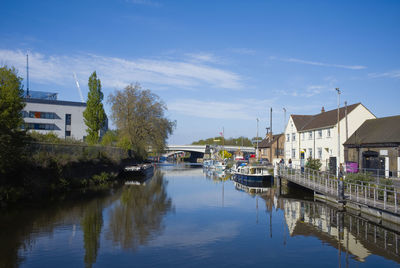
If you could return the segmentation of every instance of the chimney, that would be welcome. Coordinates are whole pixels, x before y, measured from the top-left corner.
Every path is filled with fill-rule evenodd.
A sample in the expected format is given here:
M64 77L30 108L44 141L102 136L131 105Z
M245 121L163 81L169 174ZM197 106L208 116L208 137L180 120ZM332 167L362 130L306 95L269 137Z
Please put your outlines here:
M324 107L322 107L321 112L322 113L326 112L325 111Z

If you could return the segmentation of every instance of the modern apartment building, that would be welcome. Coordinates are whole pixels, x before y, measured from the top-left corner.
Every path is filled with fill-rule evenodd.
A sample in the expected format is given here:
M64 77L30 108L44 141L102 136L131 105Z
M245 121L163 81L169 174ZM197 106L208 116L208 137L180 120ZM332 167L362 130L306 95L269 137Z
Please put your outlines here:
M314 115L291 115L285 129L285 158L286 164L290 158L293 164L300 165L301 156L304 155L304 159L311 158L316 159L320 159L325 170L328 166L331 158L337 158L340 153L340 162L344 163L344 150L343 143L367 120L376 118L365 106L360 103L356 103L339 109L339 125L338 122L338 109L327 111L322 108L321 113ZM338 126L340 126L340 149L338 153Z
M24 127L29 130L33 130L43 134L51 132L55 133L61 138L73 138L82 141L87 134L86 131L87 127L84 122L83 116L83 112L86 108L86 103L79 102L63 101L57 100L57 94L55 93L39 92L31 91L30 96L24 99L26 103L26 105L23 110L23 115L25 123ZM104 133L108 127L108 121L102 130L100 134Z

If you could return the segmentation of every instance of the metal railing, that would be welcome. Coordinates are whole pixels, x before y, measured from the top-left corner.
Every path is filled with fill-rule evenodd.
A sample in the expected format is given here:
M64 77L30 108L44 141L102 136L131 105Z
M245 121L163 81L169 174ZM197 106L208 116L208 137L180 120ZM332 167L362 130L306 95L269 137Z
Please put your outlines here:
M336 176L328 172L314 170L307 168L301 169L286 167L281 165L278 170L278 175L284 177L288 180L307 188L323 194L329 196L336 198L338 200L340 199L339 192L339 186L341 186L344 192L345 200L351 200L351 201L394 213L398 214L400 212L398 204L400 195L400 185L396 184L386 184L379 182L375 182L355 181L349 182L345 179L342 181L338 180Z

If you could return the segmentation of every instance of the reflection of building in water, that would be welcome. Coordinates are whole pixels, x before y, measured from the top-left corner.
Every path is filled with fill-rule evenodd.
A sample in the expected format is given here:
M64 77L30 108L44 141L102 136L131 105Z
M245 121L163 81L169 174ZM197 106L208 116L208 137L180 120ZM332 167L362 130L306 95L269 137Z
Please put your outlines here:
M400 263L400 257L397 246L398 236L393 232L388 231L367 221L343 212L339 212L332 208L322 204L317 203L291 200L283 199L284 216L291 236L301 235L304 236L314 236L321 240L342 251L354 255L355 259L364 262L367 257L373 253L395 261Z

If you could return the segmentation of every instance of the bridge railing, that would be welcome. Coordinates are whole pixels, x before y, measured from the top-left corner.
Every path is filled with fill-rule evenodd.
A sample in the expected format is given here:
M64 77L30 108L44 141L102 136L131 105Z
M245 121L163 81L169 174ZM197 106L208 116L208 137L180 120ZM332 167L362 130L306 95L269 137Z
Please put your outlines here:
M377 208L395 213L400 213L398 204L400 189L399 185L396 185L388 183L376 182L354 181L339 180L336 176L328 172L314 170L307 168L302 169L293 167L288 167L280 165L277 173L288 180L315 191L339 199L339 187L343 187L345 199L354 202Z

